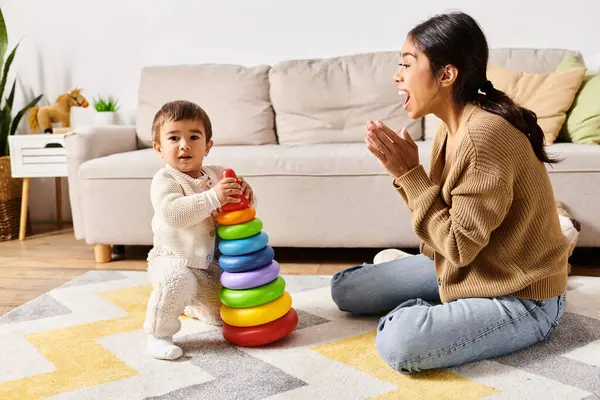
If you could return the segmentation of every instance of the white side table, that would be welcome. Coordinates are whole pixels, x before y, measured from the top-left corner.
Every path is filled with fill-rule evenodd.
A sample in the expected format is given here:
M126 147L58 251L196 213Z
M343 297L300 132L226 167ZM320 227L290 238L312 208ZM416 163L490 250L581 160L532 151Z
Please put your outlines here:
M24 240L26 233L26 225L28 214L28 207L30 183L30 178L55 177L56 193L57 228L62 229L62 198L61 177L67 177L67 162L65 137L68 133L56 134L30 134L9 136L11 171L13 178L23 178L22 197L20 223L19 240Z

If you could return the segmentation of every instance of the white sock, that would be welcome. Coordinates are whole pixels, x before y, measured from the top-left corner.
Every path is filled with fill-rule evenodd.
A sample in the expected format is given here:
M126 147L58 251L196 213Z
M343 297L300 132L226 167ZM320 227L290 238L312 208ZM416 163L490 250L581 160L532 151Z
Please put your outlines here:
M412 256L413 255L402 251L398 249L385 249L376 254L373 261L373 264L378 264L399 259Z
M172 360L176 359L182 356L183 352L181 348L173 344L172 338L157 338L151 335L148 336L147 349L148 353L157 359Z

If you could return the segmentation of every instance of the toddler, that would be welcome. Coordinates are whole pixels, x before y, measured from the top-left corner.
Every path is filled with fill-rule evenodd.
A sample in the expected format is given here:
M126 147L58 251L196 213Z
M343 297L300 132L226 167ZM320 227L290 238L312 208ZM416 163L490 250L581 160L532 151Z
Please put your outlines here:
M215 258L217 223L214 216L225 203L241 201L235 195L245 194L251 204L255 203L251 187L240 177L241 185L232 178L221 179L222 167L202 165L213 144L211 123L207 114L199 105L186 101L173 101L165 104L156 114L152 126L153 147L165 164L154 176L151 186L151 198L154 214L152 221L153 247L148 255L148 275L153 287L148 303L144 329L148 336L147 350L154 358L172 360L182 356L182 349L173 343L173 335L179 331L181 326L179 317L182 313L210 324L221 325L219 292L221 271Z

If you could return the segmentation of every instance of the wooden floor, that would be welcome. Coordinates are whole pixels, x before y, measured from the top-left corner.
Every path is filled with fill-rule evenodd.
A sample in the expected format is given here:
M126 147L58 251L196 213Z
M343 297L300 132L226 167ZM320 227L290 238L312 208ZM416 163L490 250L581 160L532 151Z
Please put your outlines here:
M140 246L126 247L124 256L113 256L113 261L105 264L95 264L93 247L80 240L75 240L72 227L69 226L58 231L52 225L38 225L33 227L33 234L22 241L15 240L0 242L0 315L88 271L97 269L146 270L145 258L150 247ZM298 249L276 248L277 259L281 266L281 274L323 274L330 275L344 268L370 261L379 249ZM581 249L572 258L573 268L572 275L600 276L600 253L596 250Z
M126 247L124 256L113 256L113 262L102 264L95 264L93 246L87 244L82 240L75 240L71 225L59 231L52 225L39 225L33 227L33 235L27 237L25 241L16 240L0 242L0 315L78 276L95 269L145 270L147 266L145 259L150 247L140 246ZM284 274L332 274L343 268L365 261L360 254L322 254L317 250L309 254L304 250L276 249L278 261Z

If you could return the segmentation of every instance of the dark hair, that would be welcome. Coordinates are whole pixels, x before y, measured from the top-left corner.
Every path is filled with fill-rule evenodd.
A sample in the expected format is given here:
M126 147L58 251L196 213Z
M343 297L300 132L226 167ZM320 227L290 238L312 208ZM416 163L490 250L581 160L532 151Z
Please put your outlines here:
M448 65L454 65L459 72L453 88L453 100L458 105L462 105L472 102L487 111L501 116L516 128L523 132L529 140L536 156L541 162L554 163L558 160L551 159L545 151L544 134L537 122L537 117L534 112L518 105L508 96L503 92L494 88L492 84L487 78L487 69L489 54L489 50L486 38L478 23L470 16L461 12L450 13L437 15L418 25L409 32L408 37L416 47L428 57L433 75L437 78L439 70Z
M205 139L207 143L212 137L212 127L210 119L204 109L198 105L192 102L184 100L178 100L165 103L155 115L152 126L152 140L159 143L160 135L160 130L166 122L196 120L203 122L205 129Z

